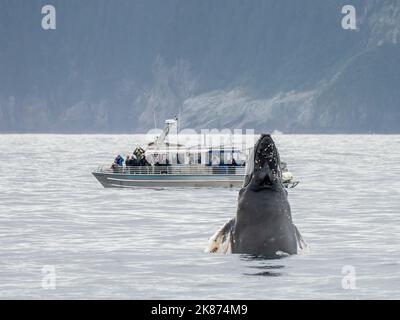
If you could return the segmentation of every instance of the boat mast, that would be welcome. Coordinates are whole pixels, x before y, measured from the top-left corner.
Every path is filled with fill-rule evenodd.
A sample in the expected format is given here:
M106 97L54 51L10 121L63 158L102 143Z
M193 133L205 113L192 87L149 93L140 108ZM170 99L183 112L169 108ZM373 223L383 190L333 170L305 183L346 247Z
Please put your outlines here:
M157 125L156 118L155 110L153 110L153 115L154 125L154 129L157 129Z

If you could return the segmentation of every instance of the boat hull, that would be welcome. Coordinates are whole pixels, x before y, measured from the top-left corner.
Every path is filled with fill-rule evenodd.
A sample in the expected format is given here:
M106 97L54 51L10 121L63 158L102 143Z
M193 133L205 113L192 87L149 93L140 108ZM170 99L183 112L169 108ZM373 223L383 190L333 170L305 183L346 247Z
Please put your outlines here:
M156 174L152 175L107 173L101 172L94 172L92 173L101 184L106 188L126 188L149 187L154 188L175 187L207 187L240 188L243 183L243 176L241 175L228 174L224 175L190 175Z

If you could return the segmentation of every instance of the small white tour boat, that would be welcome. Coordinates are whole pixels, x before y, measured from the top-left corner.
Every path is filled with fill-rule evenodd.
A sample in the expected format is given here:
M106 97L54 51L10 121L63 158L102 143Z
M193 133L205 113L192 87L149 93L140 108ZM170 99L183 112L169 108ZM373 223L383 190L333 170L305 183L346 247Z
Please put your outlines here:
M171 141L167 138L173 128L177 130L177 119L166 120L166 126L161 135L148 145L144 153L147 165L114 165L100 166L92 173L105 188L126 188L149 187L153 188L176 187L215 187L240 188L244 183L246 152L232 146L206 147L202 146L188 147ZM283 162L283 182L286 187L291 188L295 187L299 182L294 180L292 175L287 169Z

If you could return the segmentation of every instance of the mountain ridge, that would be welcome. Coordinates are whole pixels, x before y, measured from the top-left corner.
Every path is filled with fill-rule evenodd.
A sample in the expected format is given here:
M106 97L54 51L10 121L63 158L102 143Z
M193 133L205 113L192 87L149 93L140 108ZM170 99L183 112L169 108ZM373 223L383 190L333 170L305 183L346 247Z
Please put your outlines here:
M360 0L352 1L357 13L357 30L343 30L341 26L341 9L347 2L338 0L326 2L309 0L297 1L254 0L246 2L235 0L188 0L110 1L100 0L71 1L53 0L57 13L57 30L45 31L40 28L42 1L5 0L0 3L0 109L0 132L23 132L116 133L144 132L176 114L180 114L183 128L250 128L260 131L278 130L285 133L400 133L400 48L400 3L395 1Z

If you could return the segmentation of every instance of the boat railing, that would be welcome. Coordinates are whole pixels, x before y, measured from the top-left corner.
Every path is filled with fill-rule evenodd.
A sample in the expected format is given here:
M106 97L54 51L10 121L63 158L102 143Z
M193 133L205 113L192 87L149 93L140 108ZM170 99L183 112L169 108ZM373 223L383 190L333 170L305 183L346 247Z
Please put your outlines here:
M245 171L245 166L234 166L224 165L216 166L194 165L169 165L167 166L113 166L115 167L107 166L99 166L97 170L98 173L119 174L134 174L157 175L165 174L176 175L244 175Z

